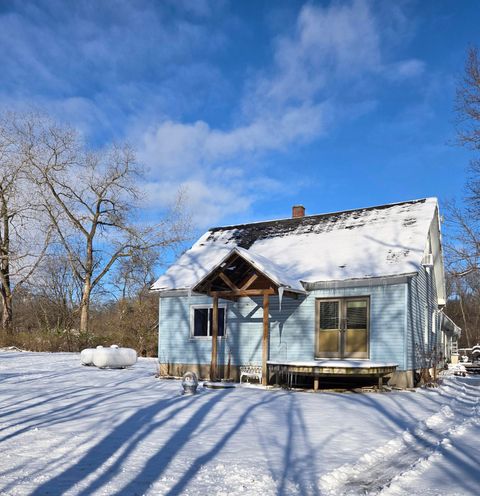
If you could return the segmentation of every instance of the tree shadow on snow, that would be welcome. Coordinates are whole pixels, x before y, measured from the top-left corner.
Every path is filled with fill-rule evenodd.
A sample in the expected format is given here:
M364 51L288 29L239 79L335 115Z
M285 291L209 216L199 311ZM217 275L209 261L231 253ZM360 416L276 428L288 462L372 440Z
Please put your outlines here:
M92 482L79 494L91 494L114 477L127 457L152 430L159 428L172 419L183 410L195 404L194 397L182 397L176 396L172 398L163 399L138 410L114 428L104 437L81 457L79 461L37 488L32 494L37 496L47 494L61 494L92 474L112 457L118 455L118 459L105 471ZM217 398L213 397L198 408L193 416L198 415L211 407ZM173 406L177 406L159 421L154 421L155 416Z

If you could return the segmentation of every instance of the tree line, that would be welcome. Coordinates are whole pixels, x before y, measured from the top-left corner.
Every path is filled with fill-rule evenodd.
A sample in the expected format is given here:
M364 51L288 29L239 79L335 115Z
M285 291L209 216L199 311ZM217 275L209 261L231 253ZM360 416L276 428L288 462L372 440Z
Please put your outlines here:
M147 290L155 269L163 254L185 240L189 229L181 194L159 222L145 225L140 216L142 169L136 160L133 150L126 144L115 144L99 149L90 148L75 129L58 123L43 114L4 113L0 117L0 292L2 341L12 343L19 342L20 336L31 342L44 332L46 342L56 333L63 336L68 348L75 349L95 339L100 329L108 329L105 319L115 320L110 324L121 327L121 320L127 318L126 305L137 310L137 320L150 313L154 327L157 316L140 308L150 301Z

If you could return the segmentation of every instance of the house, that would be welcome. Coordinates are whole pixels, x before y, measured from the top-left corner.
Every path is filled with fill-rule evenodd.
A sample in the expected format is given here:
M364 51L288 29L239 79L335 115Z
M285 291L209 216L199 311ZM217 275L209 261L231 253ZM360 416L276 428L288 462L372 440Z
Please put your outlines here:
M292 218L213 228L209 230L166 271L151 287L160 294L159 317L159 359L161 373L178 376L189 370L196 371L201 377L238 379L241 366L259 367L264 384L283 377L310 376L316 388L324 375L369 375L380 378L387 376L392 384L403 387L414 385L419 372L447 359L460 330L443 312L446 301L445 283L438 203L436 197L417 200L318 215L306 215L303 206L293 206Z

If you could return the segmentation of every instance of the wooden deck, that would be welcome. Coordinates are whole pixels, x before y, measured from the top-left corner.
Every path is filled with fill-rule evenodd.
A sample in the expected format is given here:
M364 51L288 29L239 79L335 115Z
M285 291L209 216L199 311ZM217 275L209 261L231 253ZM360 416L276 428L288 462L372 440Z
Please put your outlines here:
M382 387L384 377L394 372L399 365L395 363L381 362L375 362L368 360L329 360L316 360L305 362L300 361L296 362L292 361L267 361L268 367L269 377L275 376L276 385L278 384L281 378L286 378L288 384L292 384L294 377L301 376L310 376L314 378L314 390L318 390L320 383L322 377L336 377L351 378L368 377L378 379L378 386Z

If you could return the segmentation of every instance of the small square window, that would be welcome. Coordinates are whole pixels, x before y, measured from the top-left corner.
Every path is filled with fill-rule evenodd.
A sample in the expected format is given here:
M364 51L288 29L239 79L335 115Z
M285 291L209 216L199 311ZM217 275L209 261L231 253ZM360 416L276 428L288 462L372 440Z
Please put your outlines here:
M211 306L205 306L203 307L192 307L192 326L191 333L192 337L209 337L212 335L213 309ZM218 311L218 337L224 337L225 333L225 306L219 306Z

